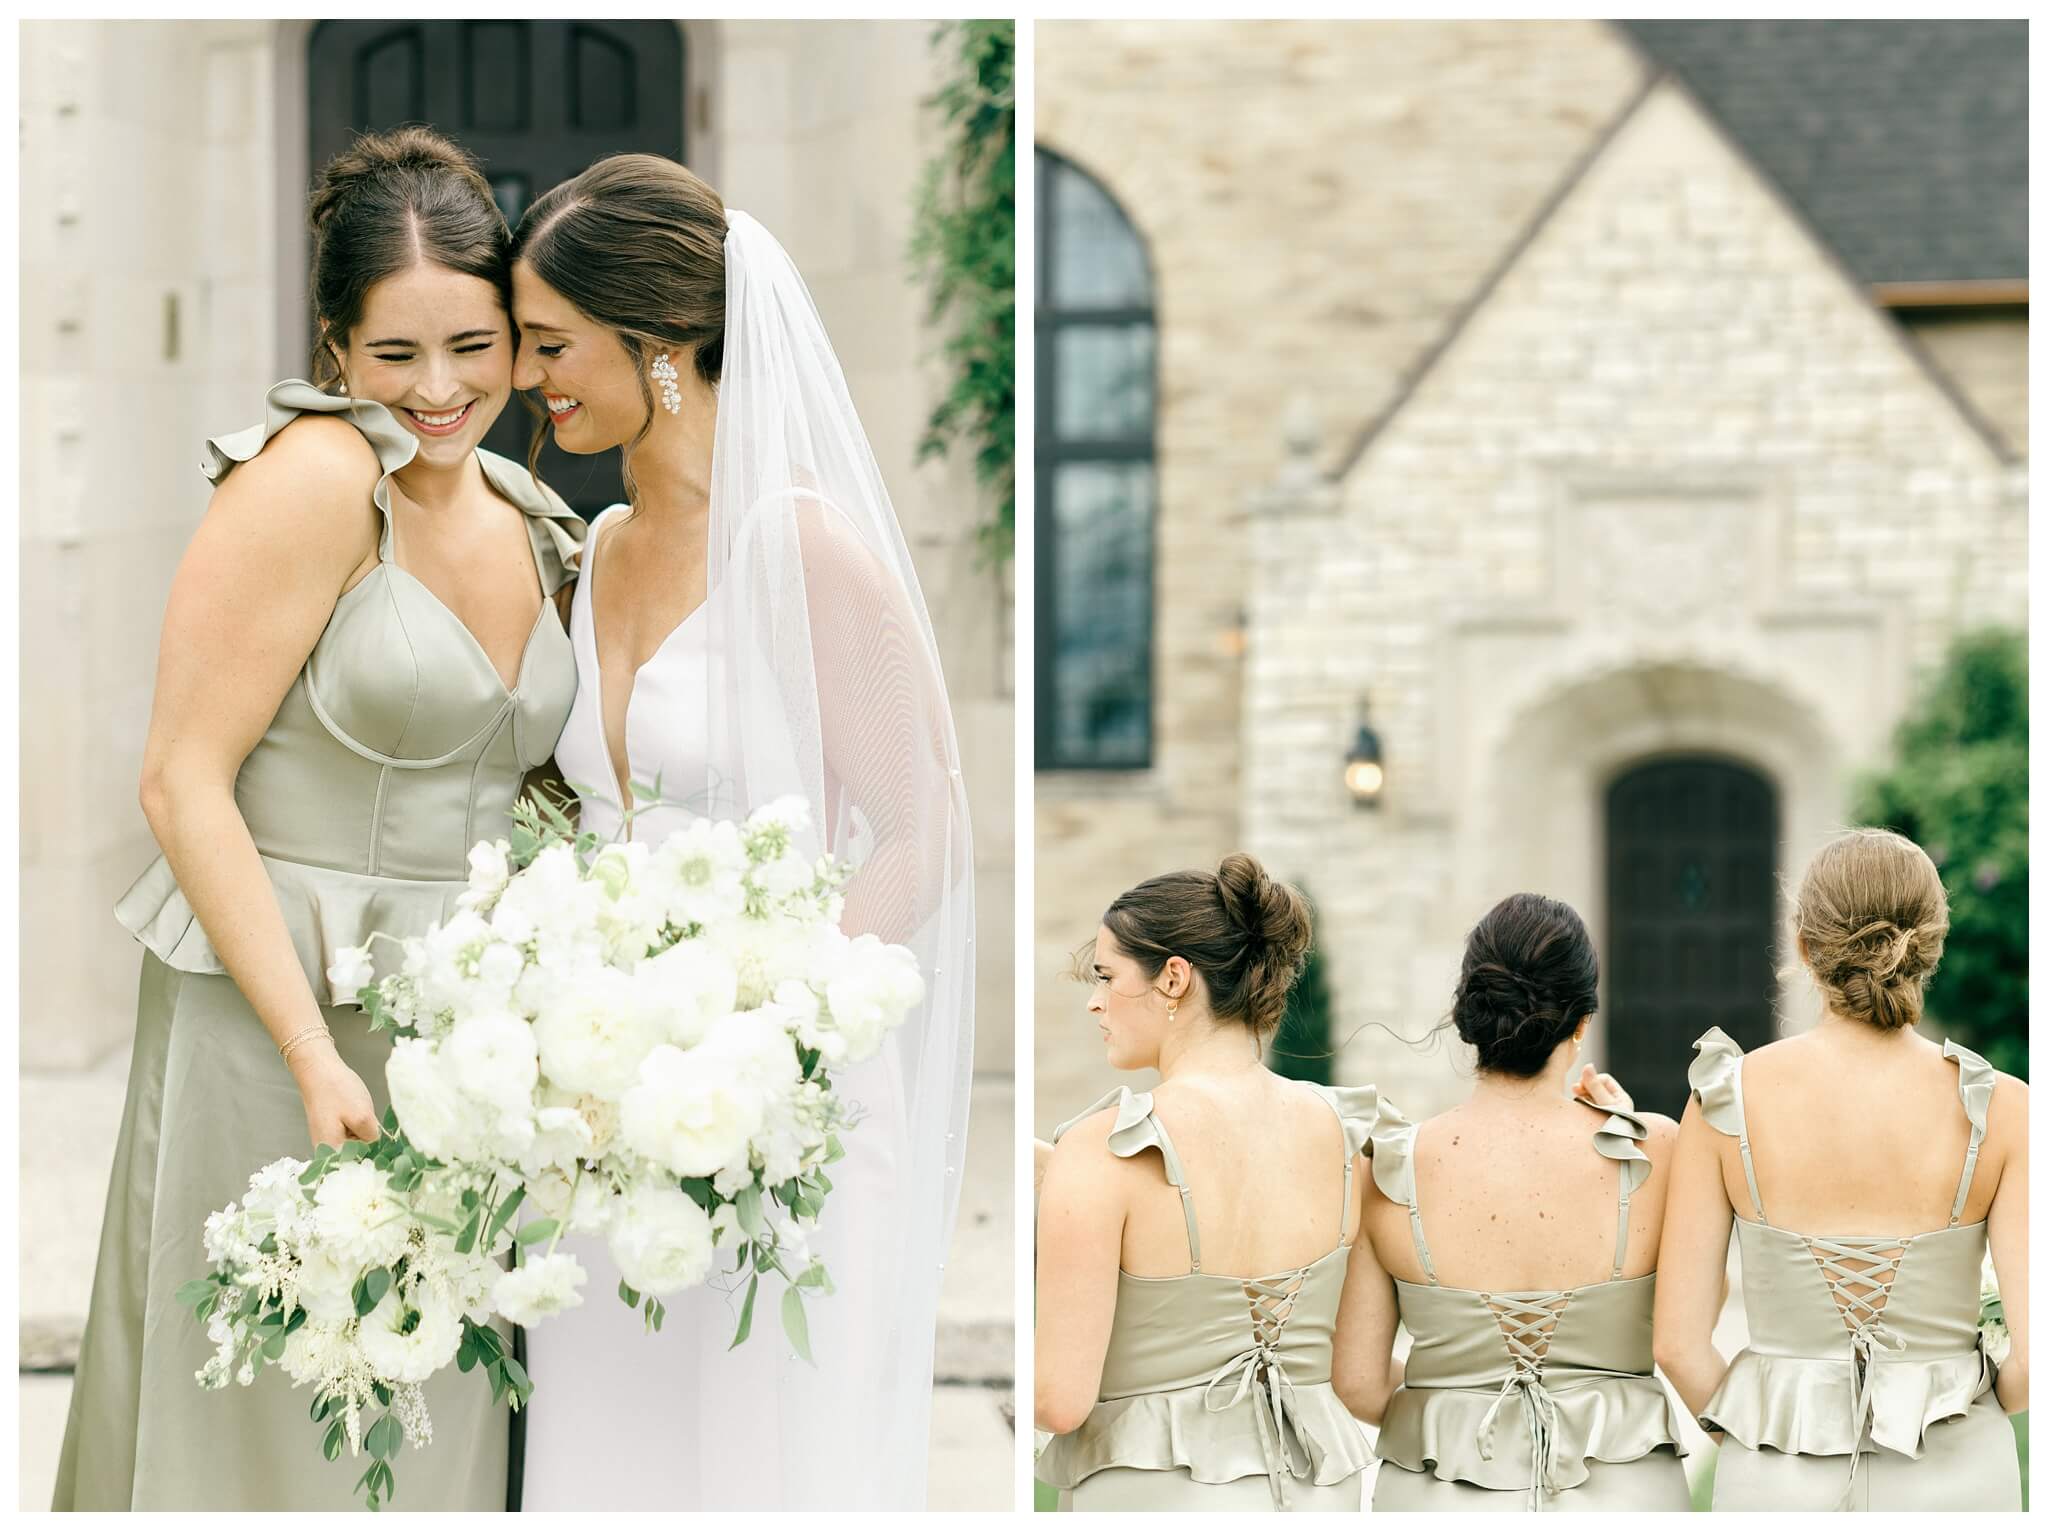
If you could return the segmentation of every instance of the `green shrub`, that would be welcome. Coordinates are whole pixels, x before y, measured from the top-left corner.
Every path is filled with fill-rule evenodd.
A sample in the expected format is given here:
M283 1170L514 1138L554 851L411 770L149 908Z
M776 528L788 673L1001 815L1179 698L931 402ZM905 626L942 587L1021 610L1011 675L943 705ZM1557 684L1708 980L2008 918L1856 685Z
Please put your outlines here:
M1321 946L1312 946L1301 974L1289 996L1287 1008L1269 1049L1268 1066L1283 1076L1328 1085L1334 1077L1331 1038L1334 1008Z

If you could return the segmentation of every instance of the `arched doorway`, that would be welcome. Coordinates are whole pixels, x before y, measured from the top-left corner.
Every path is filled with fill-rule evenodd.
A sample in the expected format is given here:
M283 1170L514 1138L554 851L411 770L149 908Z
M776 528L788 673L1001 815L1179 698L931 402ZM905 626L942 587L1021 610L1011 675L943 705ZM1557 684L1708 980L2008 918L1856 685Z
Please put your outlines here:
M454 138L479 159L509 223L515 224L532 199L610 153L645 152L684 159L684 39L673 21L538 22L486 21L325 21L313 27L308 43L308 141L313 175L358 133L422 122ZM574 507L588 516L623 498L616 453L574 458L548 442L540 461L541 475ZM523 464L537 421L517 398L501 413L484 444Z
M1771 1040L1775 993L1777 792L1764 775L1727 758L1697 755L1659 758L1634 766L1615 778L1606 792L1606 1052L1608 1065L1642 1108L1678 1116L1685 1105L1691 1040L1716 1025L1747 1049Z

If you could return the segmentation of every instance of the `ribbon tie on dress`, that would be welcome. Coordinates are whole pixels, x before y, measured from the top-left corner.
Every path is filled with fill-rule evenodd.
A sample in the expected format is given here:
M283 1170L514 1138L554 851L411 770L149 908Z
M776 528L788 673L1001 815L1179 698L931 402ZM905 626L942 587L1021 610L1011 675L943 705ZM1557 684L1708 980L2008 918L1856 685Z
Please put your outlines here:
M1504 1379L1500 1392L1481 1421L1477 1441L1482 1460L1493 1460L1496 1417L1512 1395L1519 1394L1529 1431L1532 1472L1530 1487L1532 1511L1542 1511L1544 1493L1557 1493L1555 1481L1558 1443L1558 1412L1553 1398L1543 1386L1538 1372L1519 1368Z
M1287 1510L1286 1477L1305 1477L1312 1467L1305 1446L1300 1443L1298 1425L1290 1438L1288 1412L1295 1402L1295 1389L1275 1347L1260 1342L1231 1358L1218 1369L1204 1389L1203 1400L1206 1412L1225 1413L1252 1396L1252 1409L1276 1509ZM1234 1378L1236 1385L1230 1396L1219 1403L1214 1396L1219 1386L1228 1386Z
M1854 1431L1848 1480L1836 1507L1837 1511L1850 1509L1862 1453L1861 1444L1874 1412L1874 1365L1878 1348L1902 1353L1906 1348L1905 1341L1878 1321L1857 1326L1851 1333L1852 1361L1852 1389L1851 1410Z

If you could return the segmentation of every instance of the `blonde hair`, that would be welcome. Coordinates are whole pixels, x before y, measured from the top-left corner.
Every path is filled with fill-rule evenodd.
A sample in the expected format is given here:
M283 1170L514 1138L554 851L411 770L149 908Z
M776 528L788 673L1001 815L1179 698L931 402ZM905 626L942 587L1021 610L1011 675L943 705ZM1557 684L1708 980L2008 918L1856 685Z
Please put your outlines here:
M1805 964L1834 1014L1890 1031L1917 1025L1922 1015L1926 984L1940 960L1949 923L1946 894L1938 872L1924 850L1906 838L1889 830L1862 828L1845 832L1823 846L1806 869L1793 908L1793 928L1803 944Z

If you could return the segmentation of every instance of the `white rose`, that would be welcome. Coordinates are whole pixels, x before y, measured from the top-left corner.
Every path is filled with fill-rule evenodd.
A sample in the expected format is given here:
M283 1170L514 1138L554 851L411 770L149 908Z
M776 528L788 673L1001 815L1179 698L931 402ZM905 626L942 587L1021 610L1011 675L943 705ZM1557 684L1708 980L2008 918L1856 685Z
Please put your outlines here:
M742 1154L762 1120L765 1104L763 1089L749 1077L744 1057L693 1050L688 1053L666 1044L652 1050L640 1067L637 1080L620 1102L620 1132L626 1143L637 1152L683 1177L710 1175Z
M298 1303L308 1312L310 1323L317 1324L342 1325L354 1317L353 1286L363 1270L360 1266L342 1263L320 1248L303 1254L299 1265L296 1290Z
M353 1003L359 990L374 982L374 967L368 945L338 948L326 974L329 987L337 1003Z
M480 1110L458 1087L435 1042L410 1038L396 1039L386 1065L386 1080L392 1104L407 1138L430 1157L449 1162L481 1157L486 1123Z
M730 959L709 941L687 941L640 963L632 978L644 1005L663 1027L666 1040L683 1047L695 1046L714 1021L731 1012L737 1004L739 977Z
M509 842L503 839L476 844L468 853L468 888L459 901L460 907L467 909L488 902L504 890L510 877Z
M673 1186L643 1183L621 1200L608 1241L612 1256L627 1284L638 1291L657 1296L696 1285L708 1275L713 1258L710 1218L690 1196Z
M541 1067L551 1083L568 1090L615 1098L631 1086L640 1063L658 1039L629 975L612 968L592 968L581 973L576 983L560 985L533 1022Z
M588 1276L575 1257L565 1252L539 1257L503 1273L496 1280L491 1299L497 1311L516 1324L529 1325L539 1319L581 1305L580 1290Z
M447 1300L421 1286L402 1298L394 1287L359 1324L356 1342L369 1366L380 1378L393 1382L423 1382L455 1359L460 1344L461 1328L458 1313Z
M406 1251L410 1220L381 1170L366 1160L358 1160L328 1171L315 1191L312 1227L321 1245L341 1264L388 1266Z
M443 1058L468 1095L488 1103L500 1113L531 1112L533 1091L539 1080L539 1057L534 1028L513 1014L480 1014L459 1022L441 1044Z

